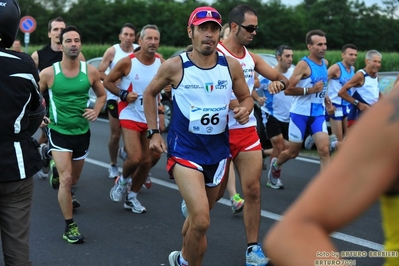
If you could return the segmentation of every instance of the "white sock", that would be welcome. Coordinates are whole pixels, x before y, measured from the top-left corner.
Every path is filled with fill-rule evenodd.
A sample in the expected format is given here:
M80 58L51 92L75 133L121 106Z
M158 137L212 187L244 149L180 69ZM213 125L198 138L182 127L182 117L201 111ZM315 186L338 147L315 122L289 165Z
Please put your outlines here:
M129 191L128 195L128 199L135 198L136 198L138 193L137 193L130 191Z
M188 263L183 257L181 252L180 254L179 258L180 257L179 261L180 265L187 265L188 266Z
M127 183L128 179L127 181L128 178L124 178L122 175L120 178L120 182L123 183Z

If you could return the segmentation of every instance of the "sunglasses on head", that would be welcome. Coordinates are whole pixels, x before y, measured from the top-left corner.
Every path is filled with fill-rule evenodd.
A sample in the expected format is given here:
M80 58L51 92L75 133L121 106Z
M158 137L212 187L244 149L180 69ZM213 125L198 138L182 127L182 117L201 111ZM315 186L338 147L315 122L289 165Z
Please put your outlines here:
M218 12L214 11L200 11L195 14L194 18L203 19L201 18L211 17L217 19L221 19L221 15Z
M249 26L239 25L240 27L244 28L247 32L251 33L257 30L258 28L258 26L250 25Z

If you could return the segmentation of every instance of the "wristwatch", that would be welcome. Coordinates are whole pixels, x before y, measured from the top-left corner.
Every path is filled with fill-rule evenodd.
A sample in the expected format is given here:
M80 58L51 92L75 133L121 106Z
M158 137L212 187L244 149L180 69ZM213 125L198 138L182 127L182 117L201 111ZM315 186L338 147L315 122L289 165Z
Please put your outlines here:
M154 134L156 133L160 133L159 129L148 129L146 132L146 137L147 139L151 139Z
M353 103L354 106L358 106L359 102L359 101L355 99Z

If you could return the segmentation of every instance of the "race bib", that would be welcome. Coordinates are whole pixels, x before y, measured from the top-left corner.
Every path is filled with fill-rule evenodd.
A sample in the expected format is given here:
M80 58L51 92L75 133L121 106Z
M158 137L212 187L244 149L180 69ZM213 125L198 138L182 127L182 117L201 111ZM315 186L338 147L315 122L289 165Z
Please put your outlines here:
M143 95L141 94L139 94L137 98L134 102L129 104L132 110L134 110L142 112L144 111L143 104Z
M190 119L189 126L189 132L196 134L210 135L214 135L219 134L225 131L227 123L228 105L220 107L201 107L191 106L190 114L189 121Z
M336 117L342 117L343 115L343 111L342 107L336 107L336 109L334 115Z

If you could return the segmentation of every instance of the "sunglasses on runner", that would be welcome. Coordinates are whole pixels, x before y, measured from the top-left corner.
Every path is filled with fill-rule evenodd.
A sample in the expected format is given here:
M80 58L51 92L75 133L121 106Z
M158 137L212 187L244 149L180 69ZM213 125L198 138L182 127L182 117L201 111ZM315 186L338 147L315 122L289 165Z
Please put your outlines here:
M258 26L250 25L249 26L239 25L240 27L244 28L247 32L251 33L257 30L258 30Z
M196 21L201 20L208 18L214 19L214 21L220 24L221 22L221 15L217 11L205 10L201 10L203 11L199 11L192 16L190 17L190 21L189 25L194 24L196 24ZM205 23L205 20L204 21Z

